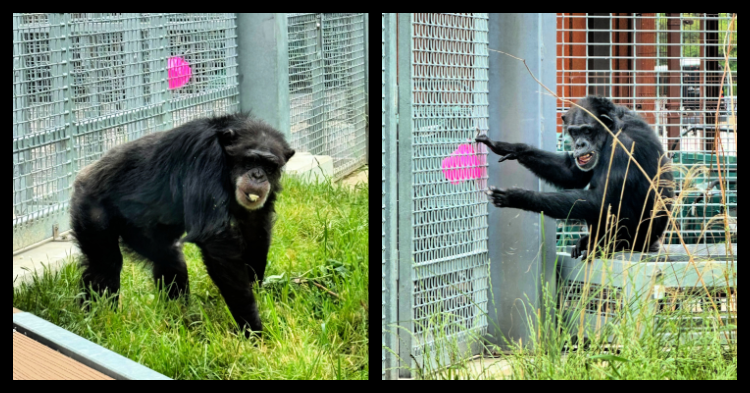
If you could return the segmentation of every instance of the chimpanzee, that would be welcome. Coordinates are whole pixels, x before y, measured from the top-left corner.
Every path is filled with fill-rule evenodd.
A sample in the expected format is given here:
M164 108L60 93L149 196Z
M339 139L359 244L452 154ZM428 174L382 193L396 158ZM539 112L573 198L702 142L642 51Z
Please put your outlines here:
M500 160L515 159L545 181L563 189L559 192L545 193L515 188L499 189L492 187L487 192L496 207L509 207L543 213L553 218L586 220L589 227L589 235L582 237L572 249L571 257L586 256L590 236L600 236L596 241L600 249L606 245L602 239L612 237L612 233L607 234L604 226L609 206L613 215L619 213L619 221L617 225L615 250L658 251L660 239L666 228L673 195L673 174L663 166L669 162L655 133L641 117L626 108L614 104L606 98L590 96L577 102L596 116L615 133L621 130L618 138L629 151L634 144L633 156L651 178L656 178L658 191L667 203L663 208L656 208L654 192L649 190L650 182L632 162L628 168L629 157L620 145L614 144L613 137L595 119L575 106L562 117L564 131L574 142L574 151L570 153L554 153L540 150L526 144L492 141L485 135L478 135L475 141L485 144L495 153L503 156ZM615 150L610 169L610 161L613 145ZM607 181L604 209L602 203Z
M155 282L172 299L188 295L188 272L181 250L183 242L193 242L200 248L208 273L218 287L245 337L263 330L252 288L252 282L263 282L275 213L274 204L280 185L281 169L294 154L281 133L262 121L245 114L232 114L191 121L168 131L151 134L112 149L96 162L82 169L75 180L71 206L71 226L83 255L83 285L101 294L106 291L115 294L119 291L122 262L119 241L152 263Z

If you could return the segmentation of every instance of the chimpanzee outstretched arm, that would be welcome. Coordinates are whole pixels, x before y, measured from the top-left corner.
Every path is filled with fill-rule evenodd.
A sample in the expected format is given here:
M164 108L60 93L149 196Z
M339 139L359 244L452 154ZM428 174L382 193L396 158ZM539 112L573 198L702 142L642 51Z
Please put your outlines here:
M487 193L494 205L498 207L511 207L536 212L543 212L546 216L557 219L563 219L596 220L600 212L601 196L594 191L588 190L565 190L558 192L538 192L516 188L500 189L491 186Z
M558 187L569 189L582 188L586 186L591 179L593 171L585 172L578 168L571 154L566 152L556 153L544 151L522 143L510 143L490 140L486 135L478 135L475 141L487 145L490 150L499 155L503 156L500 161L511 159L516 159L523 165L544 180Z

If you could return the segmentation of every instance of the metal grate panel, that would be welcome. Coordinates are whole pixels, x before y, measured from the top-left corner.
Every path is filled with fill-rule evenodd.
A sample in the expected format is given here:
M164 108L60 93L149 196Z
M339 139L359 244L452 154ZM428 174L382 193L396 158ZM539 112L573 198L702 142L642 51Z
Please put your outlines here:
M333 158L335 178L341 177L364 165L366 158L366 136L365 132L366 118L364 13L326 13L322 14L288 14L290 113L291 143L293 147L318 155L328 155Z
M729 68L726 78L722 80L725 61L724 43L733 14L721 13L592 13L588 14L557 14L557 94L566 99L575 100L590 94L604 96L639 113L653 128L678 167L675 173L677 191L680 197L674 208L682 237L688 243L716 243L726 241L722 220L711 219L728 209L732 242L736 242L737 172L736 116L737 82L737 30L735 21L731 36L732 47L728 54ZM561 220L558 224L558 246L570 246L586 230L585 226L574 222L565 223ZM568 104L558 100L558 132L562 132L560 114L568 110ZM721 171L727 199L725 206L721 200L719 170ZM667 232L667 243L679 243L675 232ZM567 150L561 134L558 150ZM704 173L696 172L699 167L707 168Z
M36 243L68 229L68 199L73 178L80 169L101 157L110 148L156 131L163 130L205 115L237 111L238 103L234 14L53 13L49 14L13 14L14 49L13 136L14 250Z
M412 79L409 83L412 112L411 168L400 168L400 176L410 176L413 190L411 203L412 225L412 241L411 250L413 290L412 304L413 330L412 350L415 356L422 355L424 348L433 348L439 339L460 340L468 334L485 334L487 325L486 317L488 277L487 226L487 200L480 190L487 189L486 153L481 152L472 141L477 129L487 129L488 113L488 14L454 14L412 13ZM401 252L408 252L408 246L401 244Z

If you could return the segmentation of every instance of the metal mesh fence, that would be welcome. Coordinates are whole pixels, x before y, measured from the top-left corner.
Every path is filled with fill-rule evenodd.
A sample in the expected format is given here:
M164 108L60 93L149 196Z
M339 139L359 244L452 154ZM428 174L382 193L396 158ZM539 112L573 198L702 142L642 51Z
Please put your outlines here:
M318 155L330 155L333 160L335 178L343 176L364 164L366 157L366 115L364 13L325 13L321 14L288 14L290 114L291 142L293 147Z
M727 241L722 220L714 218L727 211L730 217L731 242L736 242L737 189L736 184L737 158L736 127L737 75L737 35L736 20L728 36L732 14L720 13L617 13L557 14L557 94L566 99L575 100L587 95L604 96L637 112L654 128L675 165L677 202L673 207L682 237L688 243L714 243ZM569 246L586 231L585 224L558 222L558 247ZM558 100L558 133L562 123L559 116L569 109L568 104ZM679 243L676 234L668 231L666 243ZM559 150L568 149L560 134ZM731 48L726 50L727 38L731 39ZM721 188L725 190L726 201L722 201Z
M487 200L480 190L487 189L486 153L473 150L472 139L478 128L487 130L488 112L488 14L452 14L419 13L410 15L413 37L410 63L401 62L401 66L412 67L412 80L400 82L399 89L409 89L410 94L401 96L410 99L412 116L410 120L412 133L411 146L398 154L411 154L411 167L399 167L399 177L411 176L412 201L399 201L411 211L412 227L399 229L411 232L412 245L399 244L401 253L411 252L413 296L408 298L402 296L399 300L411 302L413 312L412 353L417 357L436 347L441 340L464 340L467 334L485 334L487 325L486 314L488 278L487 226ZM400 315L399 320L408 319Z
M78 170L97 159L110 148L159 130L167 129L198 117L237 110L237 79L234 14L166 14L75 13L71 14L13 14L13 250L53 237L56 231L68 230L68 201L73 178Z

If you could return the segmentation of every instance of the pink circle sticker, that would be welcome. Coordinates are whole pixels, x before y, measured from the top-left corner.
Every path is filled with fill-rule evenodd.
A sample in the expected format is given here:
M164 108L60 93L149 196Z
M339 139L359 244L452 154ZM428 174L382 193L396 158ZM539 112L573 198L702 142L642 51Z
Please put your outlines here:
M181 57L172 57L168 59L168 75L169 89L176 89L183 86L188 83L192 72L190 65Z
M466 180L481 178L479 157L475 155L472 146L467 144L462 144L448 157L442 160L442 170L445 177L454 185Z

